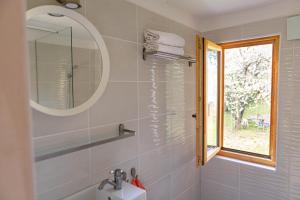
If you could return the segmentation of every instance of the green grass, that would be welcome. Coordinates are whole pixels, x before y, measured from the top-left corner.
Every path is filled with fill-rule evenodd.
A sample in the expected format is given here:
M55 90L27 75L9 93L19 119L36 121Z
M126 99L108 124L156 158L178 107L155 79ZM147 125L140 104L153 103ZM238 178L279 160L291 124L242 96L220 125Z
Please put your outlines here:
M239 130L234 129L234 120L229 112L224 112L224 147L226 147L245 151L267 155L269 152L269 128L260 128L256 126L255 122L249 122L249 126L245 129L243 128ZM264 115L269 114L269 106L265 104L259 104L254 107L247 108L244 114L244 119L247 119L253 116L257 116L257 114ZM206 122L210 122L207 127L207 134L208 132L207 141L208 145L215 145L217 136L216 132L215 121L214 119L210 119Z
M249 126L245 129L243 128L239 130L234 130L234 120L229 112L224 112L224 146L230 148L257 153L264 154L268 154L269 148L269 128L261 128L257 127L255 122L249 122ZM245 120L258 114L265 115L269 114L269 106L265 104L258 104L254 107L251 107L246 110L243 117Z

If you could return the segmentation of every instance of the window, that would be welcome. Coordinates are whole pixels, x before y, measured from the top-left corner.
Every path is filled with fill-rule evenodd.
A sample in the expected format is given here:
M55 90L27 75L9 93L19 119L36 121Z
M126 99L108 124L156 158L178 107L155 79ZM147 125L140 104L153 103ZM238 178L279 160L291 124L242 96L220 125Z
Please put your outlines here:
M218 45L206 39L203 40L203 111L202 160L202 164L204 164L217 154L233 158L271 166L275 166L276 156L277 94L277 76L279 45L279 36L270 37L225 43Z

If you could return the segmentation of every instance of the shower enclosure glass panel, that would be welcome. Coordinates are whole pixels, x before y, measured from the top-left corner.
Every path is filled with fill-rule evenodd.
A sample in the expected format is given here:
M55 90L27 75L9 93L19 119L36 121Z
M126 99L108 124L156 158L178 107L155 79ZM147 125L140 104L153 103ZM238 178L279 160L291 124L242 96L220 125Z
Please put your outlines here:
M34 44L35 46L35 56L36 62L35 66L36 84L36 102L41 105L57 109L66 109L74 107L74 90L73 83L72 42L72 27L68 27L63 29L56 32L50 32L47 35L35 40Z

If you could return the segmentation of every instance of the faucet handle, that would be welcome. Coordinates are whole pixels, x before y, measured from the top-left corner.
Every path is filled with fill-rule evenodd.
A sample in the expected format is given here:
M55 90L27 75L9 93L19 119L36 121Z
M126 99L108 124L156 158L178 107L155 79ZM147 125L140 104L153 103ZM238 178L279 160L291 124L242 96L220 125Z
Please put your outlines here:
M110 173L111 174L115 176L116 177L121 177L124 173L125 172L121 169L114 169L116 170L111 170Z

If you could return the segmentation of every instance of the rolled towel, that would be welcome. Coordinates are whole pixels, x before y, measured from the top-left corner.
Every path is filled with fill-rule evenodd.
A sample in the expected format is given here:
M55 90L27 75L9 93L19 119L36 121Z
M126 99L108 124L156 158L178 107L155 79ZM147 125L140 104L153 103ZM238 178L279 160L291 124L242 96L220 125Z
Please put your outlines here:
M147 52L152 51L158 51L168 53L179 55L184 55L184 49L180 47L169 46L167 45L152 43L144 43L144 47Z
M184 47L185 45L185 40L181 37L173 33L170 33L153 30L147 29L144 33L145 42L150 43L156 42L157 43L171 46L180 47Z

